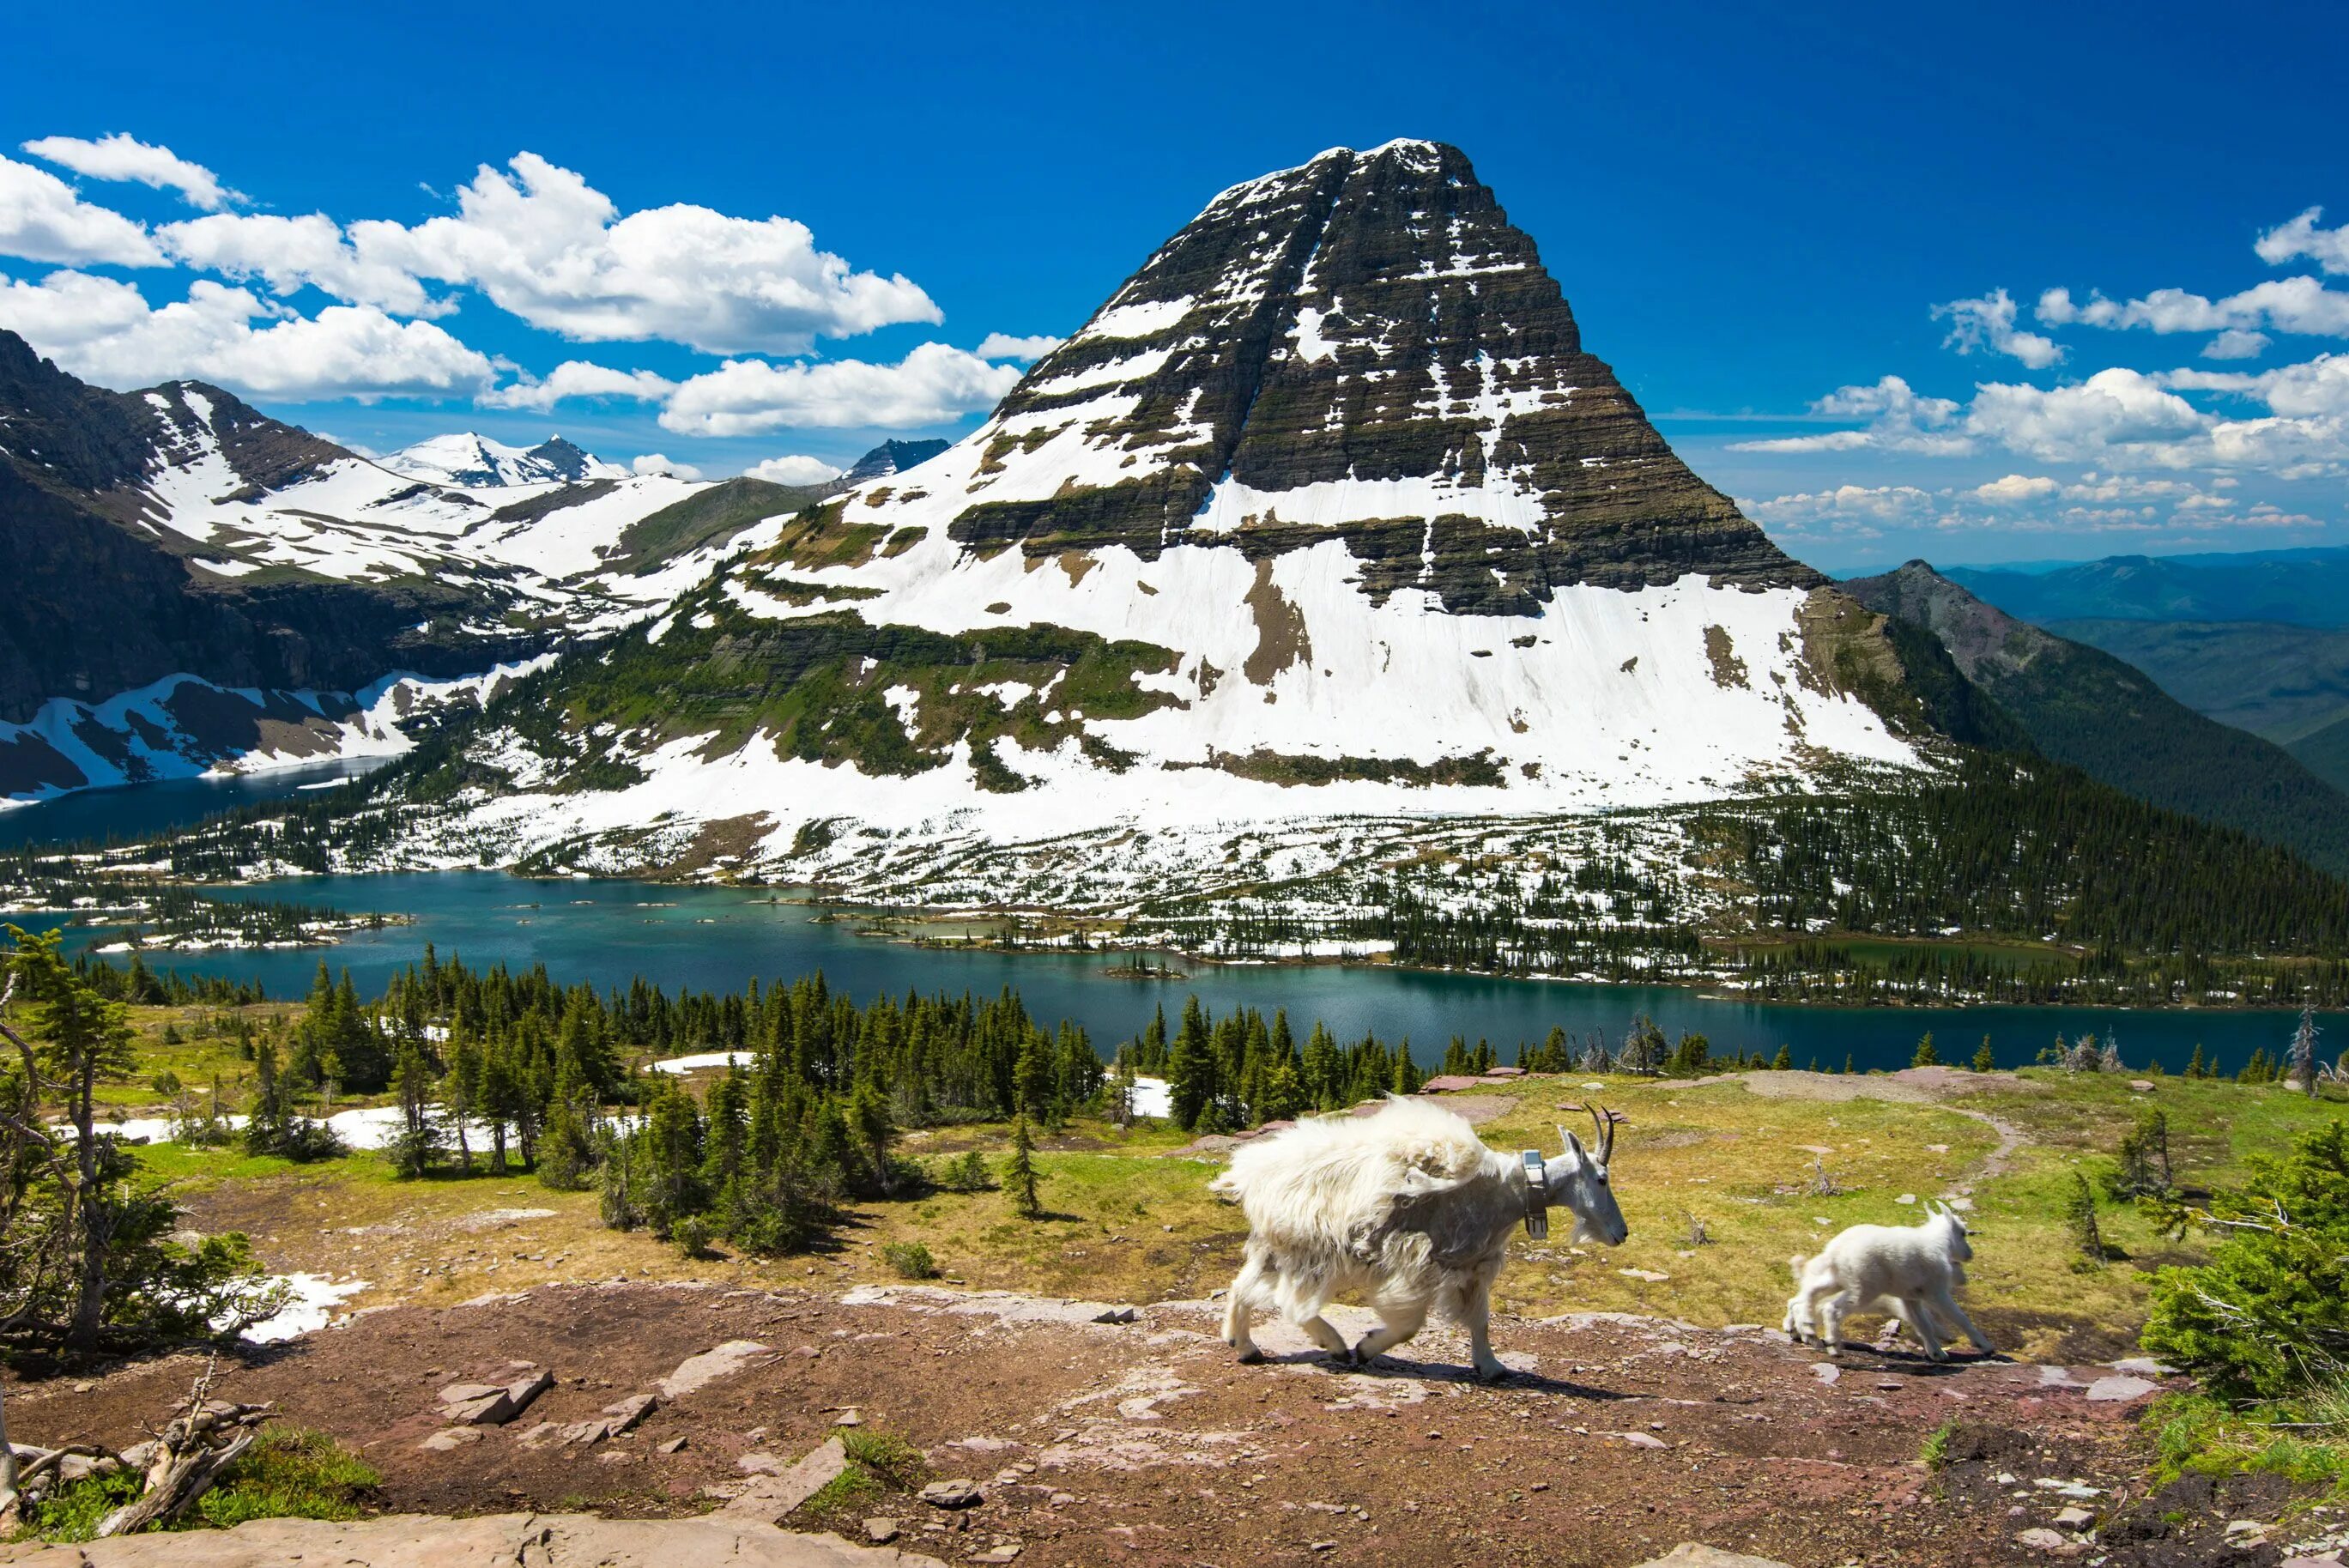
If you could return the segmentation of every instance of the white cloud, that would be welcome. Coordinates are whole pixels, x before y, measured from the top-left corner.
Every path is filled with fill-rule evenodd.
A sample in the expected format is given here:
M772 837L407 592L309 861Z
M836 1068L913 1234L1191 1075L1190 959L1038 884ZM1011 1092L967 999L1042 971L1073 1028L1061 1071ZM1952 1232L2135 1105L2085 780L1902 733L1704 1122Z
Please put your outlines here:
M845 470L813 456L787 455L765 459L745 470L745 476L778 484L800 486L822 484L842 477Z
M671 431L715 437L748 436L784 428L908 428L938 424L990 407L1018 383L1020 373L1011 366L993 365L966 351L930 342L918 346L896 366L850 360L777 365L757 360L728 360L718 370L691 377L678 387L659 419Z
M1950 317L1952 325L1944 344L1963 356L1980 350L2011 356L2031 369L2044 369L2060 361L2065 351L2046 336L2016 328L2017 305L2003 287L1982 298L1958 300L1932 307L1934 318Z
M2316 262L2323 272L2335 274L2349 273L2349 224L2327 231L2319 227L2323 208L2312 206L2286 223L2261 235L2254 247L2261 259L2274 265L2302 258Z
M1946 430L1960 411L1960 405L1949 399L1920 397L1901 377L1887 376L1872 386L1846 386L1812 404L1813 411L1825 418L1868 420L1865 429L1831 431L1805 436L1732 443L1729 450L1750 452L1795 453L1849 450L1869 448L1912 451L1929 455L1961 455L1973 449L1966 436Z
M989 333L981 342L975 352L980 359L1031 361L1041 357L1060 346L1063 338L1044 335L1019 336L999 333Z
M2009 449L2048 460L2112 461L2131 451L2159 466L2181 466L2192 459L2183 445L2203 435L2211 419L2149 377L2131 369L2116 367L2097 372L2083 383L2054 388L1992 383L1979 387L1963 421L1967 432Z
M1740 506L1753 520L1784 535L1831 536L1880 538L1884 526L1915 525L1930 521L1937 507L1933 497L1926 490L1908 486L1864 487L1847 484L1831 490L1739 501Z
M144 143L125 133L113 133L96 140L56 136L23 142L22 151L90 178L112 181L133 181L156 189L177 191L190 204L210 212L243 200L241 194L224 188L211 170L181 158L164 147Z
M188 299L150 308L136 285L68 270L52 273L37 284L0 278L0 325L15 330L67 370L101 385L125 388L182 377L215 382L255 396L297 401L340 397L445 397L483 391L494 377L492 362L429 322L397 322L373 307L335 305L307 318L241 289L202 279L191 285Z
M2239 328L2228 328L2219 333L2201 351L2201 357L2216 360L2234 360L2258 357L2269 346L2271 340L2264 333Z
M665 476L688 480L698 480L702 477L700 469L695 466L673 461L661 453L639 455L631 461L631 471L638 477Z
M165 258L142 226L111 210L83 201L68 184L47 171L0 156L0 254L37 262L73 264L105 263L140 267L165 265Z
M2184 368L2157 377L2166 387L2181 390L2198 390L2251 397L2264 402L2275 415L2302 418L2332 415L2349 415L2349 354L2326 354L2309 361L2258 373L2202 371Z
M817 249L807 225L781 217L746 221L695 205L678 204L626 214L576 173L526 151L511 160L512 175L484 165L459 193L459 213L410 227L374 220L350 225L347 235L356 255L401 269L413 277L477 287L500 307L539 327L583 341L668 340L714 353L804 354L818 336L841 337L905 322L939 323L943 315L922 289L903 276L854 271L843 258Z
M2147 328L2158 334L2205 332L2253 333L2263 327L2294 335L2349 336L2349 294L2328 290L2316 278L2302 276L2265 281L2241 292L2215 300L2180 289L2162 289L2123 304L2094 293L2085 304L2075 302L2067 289L2050 289L2042 295L2035 313L2042 323L2055 325L2077 324L2109 329Z
M546 412L562 401L577 398L616 397L649 402L660 401L675 390L676 384L649 371L623 371L585 361L570 360L559 364L541 380L523 379L484 394L475 400L481 407Z
M2041 501L2057 495L2063 488L2057 480L2048 477L2009 474L1999 479L1975 487L1967 493L1974 499L1992 505L2012 506Z
M283 297L307 284L347 303L373 305L396 315L438 316L455 310L455 301L431 298L422 283L401 264L383 257L380 245L362 251L325 214L296 216L222 213L160 226L154 238L173 259L196 269L218 273L238 280L259 279Z

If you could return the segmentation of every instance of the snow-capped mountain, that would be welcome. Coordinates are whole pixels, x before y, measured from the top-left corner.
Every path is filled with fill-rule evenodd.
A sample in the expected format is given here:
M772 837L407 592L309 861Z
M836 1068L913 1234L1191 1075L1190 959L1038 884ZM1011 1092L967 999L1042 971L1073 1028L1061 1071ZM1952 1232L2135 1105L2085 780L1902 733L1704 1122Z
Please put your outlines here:
M471 431L430 438L377 459L383 468L435 484L477 490L629 478L629 469L602 460L557 435L529 449L505 445Z
M1758 787L1806 787L1828 769L1917 768L1927 719L1881 621L1782 552L1675 457L1607 365L1588 354L1559 287L1456 149L1402 141L1365 152L1340 150L1221 193L1026 377L978 431L929 460L736 538L745 552L645 628L530 682L514 723L486 714L465 748L471 788L414 851L605 867L723 865L890 882L892 897L1001 897L986 879L1019 861L1028 897L1077 903L1154 862L1177 880L1236 858L1234 831L1297 824L1283 843L1332 842L1369 818L1517 819L1682 804ZM1273 870L1306 875L1320 851Z
M708 575L734 536L762 517L798 510L818 493L744 480L709 484L626 473L563 441L485 453L503 467L496 482L467 486L398 471L261 414L221 388L184 382L124 394L88 386L41 359L16 335L0 331L0 558L12 582L12 614L0 630L0 798L35 798L98 784L404 748L412 714L436 716L562 644L639 620Z

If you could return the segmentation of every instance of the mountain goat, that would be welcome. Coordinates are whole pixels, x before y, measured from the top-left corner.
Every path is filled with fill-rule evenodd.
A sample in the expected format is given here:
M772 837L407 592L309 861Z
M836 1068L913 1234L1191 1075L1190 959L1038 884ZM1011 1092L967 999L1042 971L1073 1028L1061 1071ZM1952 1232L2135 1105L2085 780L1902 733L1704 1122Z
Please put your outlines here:
M1813 1338L1833 1357L1839 1352L1843 1320L1851 1314L1881 1310L1911 1327L1934 1362L1947 1359L1943 1340L1961 1331L1986 1356L1994 1348L1954 1300L1952 1288L1966 1282L1962 1265L1973 1256L1963 1220L1947 1207L1929 1205L1927 1218L1913 1227L1857 1224L1840 1232L1817 1255L1789 1260L1798 1286L1787 1304L1784 1329L1799 1343Z
M1607 1178L1615 1130L1612 1116L1592 1108L1599 1141L1593 1150L1561 1128L1562 1154L1547 1160L1532 1150L1513 1157L1486 1147L1465 1119L1424 1100L1392 1099L1371 1116L1318 1118L1239 1148L1211 1188L1240 1203L1251 1226L1243 1264L1230 1288L1222 1336L1248 1362L1260 1358L1248 1329L1254 1313L1276 1313L1304 1331L1330 1355L1365 1363L1418 1334L1432 1308L1461 1323L1469 1332L1475 1370L1488 1380L1507 1375L1489 1346L1489 1289L1501 1265L1509 1233L1523 1220L1535 1235L1547 1235L1546 1207L1565 1207L1575 1215L1574 1240L1619 1244L1628 1232ZM1383 1322L1351 1348L1320 1313L1340 1293L1360 1295Z

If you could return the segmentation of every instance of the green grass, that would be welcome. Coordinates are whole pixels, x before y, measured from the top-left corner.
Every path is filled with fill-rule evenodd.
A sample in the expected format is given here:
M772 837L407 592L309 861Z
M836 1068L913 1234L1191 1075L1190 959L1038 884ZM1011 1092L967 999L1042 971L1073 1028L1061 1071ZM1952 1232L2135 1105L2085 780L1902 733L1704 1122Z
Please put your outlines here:
M2157 1483L2165 1484L2189 1473L2218 1477L2244 1472L2278 1474L2299 1487L2323 1490L2299 1501L2349 1499L2349 1391L2336 1385L2290 1405L2236 1408L2200 1393L2172 1394L2157 1400L2143 1418L2157 1449Z
M379 1472L321 1431L297 1428L270 1428L173 1529L231 1528L252 1519L279 1518L344 1520L358 1517L381 1480ZM107 1514L140 1494L140 1477L124 1471L86 1479L61 1489L44 1502L15 1538L68 1542L89 1541Z
M845 1428L840 1435L849 1463L844 1471L811 1497L805 1506L817 1515L859 1511L892 1491L906 1492L918 1489L927 1478L927 1468L918 1449L902 1437L871 1429Z
M227 1529L249 1520L279 1517L336 1520L356 1519L383 1479L374 1468L319 1430L296 1428L270 1428L198 1503L197 1511L207 1524Z
M1928 1437L1920 1449L1920 1459L1928 1470L1940 1470L1947 1462L1948 1443L1959 1429L1961 1423L1952 1418Z

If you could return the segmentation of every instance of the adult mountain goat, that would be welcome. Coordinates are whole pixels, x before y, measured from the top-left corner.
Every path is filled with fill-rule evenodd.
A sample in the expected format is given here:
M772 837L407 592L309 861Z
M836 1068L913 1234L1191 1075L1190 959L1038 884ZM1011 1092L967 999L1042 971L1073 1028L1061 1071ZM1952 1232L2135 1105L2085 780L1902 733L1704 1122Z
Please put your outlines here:
M1798 1288L1787 1304L1784 1329L1798 1342L1813 1337L1833 1357L1840 1348L1843 1319L1854 1313L1883 1311L1910 1327L1934 1362L1947 1359L1943 1340L1961 1331L1984 1354L1994 1354L1994 1348L1954 1300L1953 1288L1966 1282L1962 1264L1973 1256L1966 1227L1956 1212L1936 1204L1916 1226L1855 1225L1840 1232L1817 1255L1789 1260Z
M1488 1380L1507 1375L1489 1345L1489 1293L1511 1233L1522 1221L1535 1235L1547 1235L1547 1207L1564 1207L1575 1216L1574 1241L1619 1244L1628 1230L1608 1181L1615 1124L1609 1115L1593 1107L1599 1142L1590 1150L1561 1127L1561 1155L1505 1154L1486 1147L1465 1119L1425 1100L1393 1099L1369 1117L1335 1116L1311 1119L1236 1150L1228 1168L1210 1187L1239 1202L1251 1226L1243 1264L1230 1289L1222 1336L1248 1362L1260 1357L1249 1332L1254 1313L1274 1313L1298 1326L1330 1354L1364 1363L1417 1335L1432 1309L1460 1322L1469 1332L1475 1369ZM1359 1295L1383 1322L1351 1348L1320 1314L1339 1295Z

